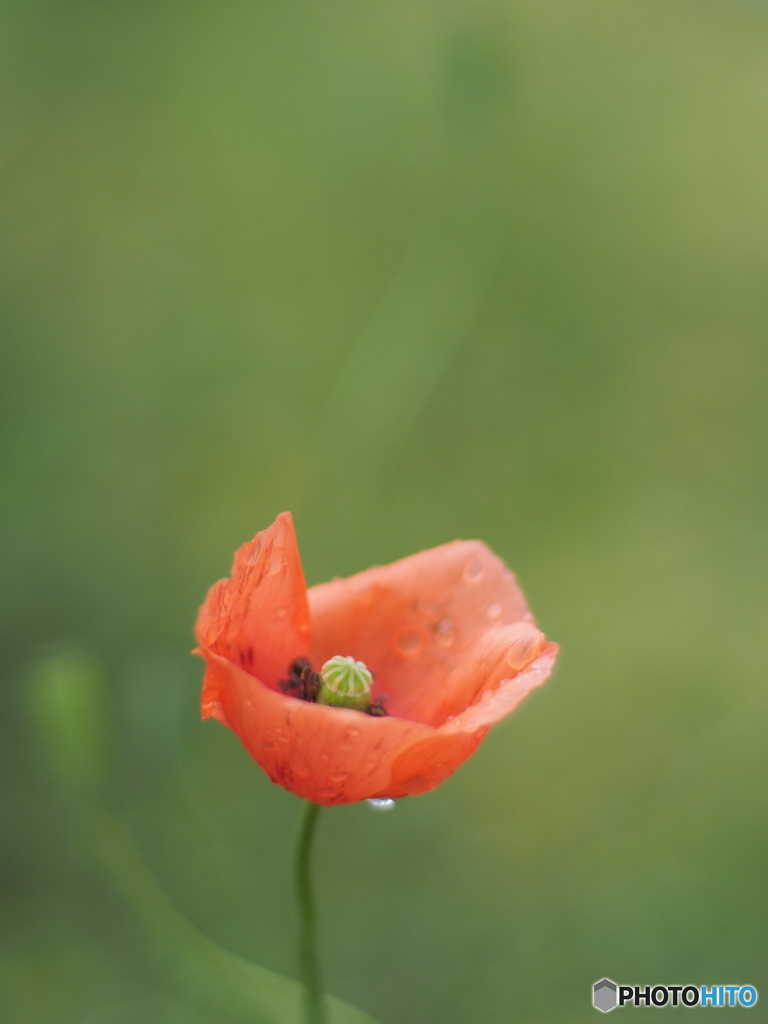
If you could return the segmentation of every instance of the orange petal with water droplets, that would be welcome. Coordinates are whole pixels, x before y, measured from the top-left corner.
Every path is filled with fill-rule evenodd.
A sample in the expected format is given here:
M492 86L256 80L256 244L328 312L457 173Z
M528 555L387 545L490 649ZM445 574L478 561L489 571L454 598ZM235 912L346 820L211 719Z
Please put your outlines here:
M477 747L490 726L509 713L532 688L541 684L550 673L558 650L537 628L515 578L499 558L479 541L458 541L306 591L290 514L283 513L274 524L237 552L232 579L220 581L211 589L198 621L199 652L206 660L202 714L219 718L237 733L246 749L274 781L302 797L326 805L379 797L398 797L428 791L452 773ZM310 655L316 668L335 654L349 655L365 662L374 674L373 698L386 692L388 717L374 717L355 711L316 704L282 693L276 685L296 657Z
M528 691L546 680L558 649L551 643L537 660L513 680L506 680L490 700L482 701L438 728L396 717L376 718L359 712L302 701L266 687L237 666L206 648L200 650L207 662L206 679L221 696L222 718L238 735L247 751L274 781L303 798L328 806L371 798L400 797L425 792L440 784L474 752L492 723L510 712Z
M515 577L498 557L479 541L456 541L344 579L335 580L310 589L309 598L313 629L313 659L320 665L334 653L354 653L375 675L375 693L387 693L389 713L437 726L466 707L481 690L510 674L511 668L503 660L512 647L519 653L518 671L535 658L545 640L536 628ZM522 657L519 637L527 633L530 639L526 657Z

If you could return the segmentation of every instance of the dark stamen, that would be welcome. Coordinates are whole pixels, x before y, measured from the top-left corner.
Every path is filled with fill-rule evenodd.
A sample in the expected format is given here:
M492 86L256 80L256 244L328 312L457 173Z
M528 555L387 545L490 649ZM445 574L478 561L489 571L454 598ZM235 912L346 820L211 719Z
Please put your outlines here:
M379 717L388 716L388 712L385 706L387 698L385 694L381 694L374 702L370 704L366 710L366 713L375 717Z
M310 702L315 702L320 683L319 674L314 672L309 661L305 658L298 658L293 661L289 667L289 678L279 682L280 688L288 694Z

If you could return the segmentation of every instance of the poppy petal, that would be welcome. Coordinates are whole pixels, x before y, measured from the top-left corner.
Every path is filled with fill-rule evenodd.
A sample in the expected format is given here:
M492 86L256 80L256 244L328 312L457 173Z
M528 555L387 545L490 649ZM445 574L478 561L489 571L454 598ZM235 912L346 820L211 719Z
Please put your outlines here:
M247 751L273 780L303 798L327 805L346 803L390 794L393 760L410 744L430 737L435 732L428 726L394 717L377 718L352 710L303 701L266 687L238 666L207 648L201 647L199 652L207 659L206 687L217 694L221 705L221 720L236 732Z
M486 688L477 702L446 722L428 740L409 746L393 763L391 788L389 795L393 797L418 794L434 788L456 769L475 750L491 726L511 712L530 690L544 682L552 670L558 649L556 644L548 643L542 652L526 669L512 677L501 681L496 689Z
M515 578L500 559L480 541L455 541L387 565L311 588L309 598L313 627L313 659L319 664L338 653L363 660L374 674L374 694L387 693L389 713L437 727L471 703L480 690L532 662L544 644Z
M539 656L522 671L504 678L495 686L484 690L479 699L447 722L443 728L451 732L473 731L478 728L489 727L512 712L521 701L531 690L545 682L552 670L559 648L557 644L548 641L544 646Z
M199 651L207 661L205 688L217 694L221 713L216 716L236 732L245 748L273 781L305 799L328 806L378 797L399 797L421 793L437 786L473 753L493 723L508 713L530 689L542 683L551 670L558 647L549 643L540 657L515 678L505 680L491 698L479 702L437 729L424 724L394 717L376 718L355 711L301 701L265 686L238 666L203 646Z
M308 655L310 650L310 622L306 587L291 514L284 511L273 524L236 552L231 578L218 581L211 589L200 611L196 631L199 642L205 647L240 665L246 673L256 677L269 687L276 687L293 659ZM203 693L203 716L221 717L221 707L217 705L218 694L208 682Z

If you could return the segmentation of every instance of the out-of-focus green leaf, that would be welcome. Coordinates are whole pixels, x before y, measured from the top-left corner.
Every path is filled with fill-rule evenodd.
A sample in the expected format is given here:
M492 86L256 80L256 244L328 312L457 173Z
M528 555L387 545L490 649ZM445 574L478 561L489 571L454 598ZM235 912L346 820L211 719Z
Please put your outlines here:
M216 1015L217 1020L234 1024L300 1024L303 1020L303 990L298 982L232 954L204 937L176 910L145 864L127 831L105 805L96 787L106 779L106 722L102 675L94 659L83 649L72 648L37 659L27 673L32 714L41 742L52 762L61 794L74 801L85 840L103 880L120 897L140 926L140 937L163 982L183 996L190 1003ZM336 999L328 999L329 1024L377 1024L372 1017Z
M29 701L45 752L49 758L60 781L65 788L80 793L98 788L107 773L105 712L101 670L95 658L82 648L68 647L39 657L29 665L25 680Z
M172 906L145 865L122 827L102 813L96 820L96 847L101 864L114 886L121 894L144 926L147 942L165 971L168 981L191 1002L217 1014L217 1019L245 1024L303 1024L303 990L297 982L233 954L205 938ZM328 1002L329 1024L377 1024L371 1016L339 1000L330 998Z

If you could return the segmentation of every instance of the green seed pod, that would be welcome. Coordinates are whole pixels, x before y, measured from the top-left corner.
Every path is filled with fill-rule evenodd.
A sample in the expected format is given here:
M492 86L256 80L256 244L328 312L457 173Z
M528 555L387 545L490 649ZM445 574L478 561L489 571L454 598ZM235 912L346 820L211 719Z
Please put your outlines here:
M352 657L336 656L324 663L320 672L321 684L316 698L318 703L337 706L365 711L371 702L372 675L363 662L356 661Z

